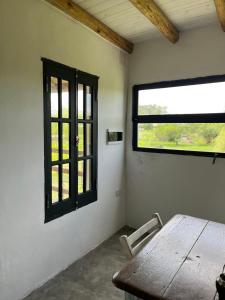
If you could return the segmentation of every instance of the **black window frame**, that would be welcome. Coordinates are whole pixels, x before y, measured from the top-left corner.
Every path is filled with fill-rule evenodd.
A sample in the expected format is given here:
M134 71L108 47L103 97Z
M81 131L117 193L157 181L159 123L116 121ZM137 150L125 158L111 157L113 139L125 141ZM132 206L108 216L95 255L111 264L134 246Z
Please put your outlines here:
M98 83L99 77L62 64L46 58L42 58L43 68L43 90L44 126L44 159L45 181L45 223L55 219L89 204L97 200L97 165L98 131L98 106L97 102L98 88ZM70 157L67 162L70 163L70 196L68 200L59 199L59 202L53 204L51 200L52 183L51 182L51 170L52 166L66 163L67 160L61 159L60 161L60 150L62 153L62 148L59 144L59 156L58 163L53 162L51 159L51 124L55 118L59 125L59 135L61 129L61 137L62 135L62 125L65 121L63 117L58 116L58 118L51 117L50 97L51 93L51 77L58 77L60 81L65 80L69 82L69 101L70 115L66 122L70 124ZM91 87L92 91L92 117L90 121L84 121L92 124L92 153L88 156L80 158L78 156L78 149L76 137L78 136L78 106L77 102L78 96L78 83ZM89 158L92 162L91 175L92 173L91 190L80 194L78 194L78 170L77 166L79 160L84 159L84 161ZM59 174L59 196L62 182L62 175ZM61 97L60 90L60 85L58 83L59 97ZM83 107L87 107L85 103ZM58 141L62 140L62 136ZM75 185L71 183L75 181Z
M216 75L186 79L175 80L171 81L165 81L143 84L134 85L132 93L132 121L133 125L132 136L132 145L133 151L145 152L170 154L183 155L200 156L207 157L225 157L225 153L184 150L167 149L138 147L138 124L143 123L225 123L225 113L189 114L181 114L177 115L173 114L155 115L138 115L138 92L141 90L154 89L174 87L183 86L205 84L210 83L225 82L225 74L221 75Z

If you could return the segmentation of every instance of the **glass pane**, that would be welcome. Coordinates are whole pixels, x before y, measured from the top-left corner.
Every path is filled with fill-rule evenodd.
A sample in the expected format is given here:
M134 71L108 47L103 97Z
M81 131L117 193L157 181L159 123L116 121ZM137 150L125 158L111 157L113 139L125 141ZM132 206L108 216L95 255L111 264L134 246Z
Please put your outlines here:
M78 150L78 156L84 156L84 125L80 123L78 125L78 135L79 139Z
M50 96L51 100L51 117L58 117L58 79L54 77L51 77L51 98Z
M78 194L80 194L84 192L83 181L84 165L84 161L78 161Z
M52 161L56 161L59 160L59 150L58 133L58 123L56 122L52 122L51 125L51 141L52 157Z
M184 86L165 88L161 88L144 90L140 90L138 94L138 100L139 104L138 109L138 114L141 115L168 114L190 114L213 113L225 113L225 82L219 82L217 83L213 83L194 85Z
M58 171L59 167L57 166L53 166L52 169L52 203L58 202L59 200L59 173Z
M87 146L87 151L86 155L91 155L92 153L92 132L91 128L92 130L92 126L91 124L87 124L86 127L86 138L87 142L86 146L87 144L86 148Z
M86 170L86 191L92 190L91 189L91 169L92 169L91 167L92 163L91 165L91 161L89 158L86 163L87 163Z
M84 100L83 99L84 95L83 90L83 86L82 84L78 84L78 119L82 119L84 118L83 113Z
M197 151L225 153L225 123L155 123L151 123L149 124L138 124L138 147L147 148L171 149L178 150L182 150Z
M69 82L64 80L62 80L62 117L65 118L69 118Z
M91 97L92 99L91 94L91 88L92 87L88 86L86 88L86 119L91 119L92 115L92 102L91 99L92 101Z
M63 164L62 169L62 199L64 200L69 198L69 192L70 188L69 184L70 172L69 164Z
M69 124L67 123L63 123L63 130L62 128L63 134L63 159L69 159L70 155L69 157L70 144L69 139L70 134L69 129Z

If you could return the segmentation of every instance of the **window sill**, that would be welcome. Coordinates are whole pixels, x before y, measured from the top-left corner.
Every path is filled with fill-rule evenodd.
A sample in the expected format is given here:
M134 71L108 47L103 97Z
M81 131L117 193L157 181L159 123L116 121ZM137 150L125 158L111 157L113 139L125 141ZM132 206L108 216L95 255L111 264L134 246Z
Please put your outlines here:
M153 148L149 148L133 147L133 151L141 152L158 153L181 155L190 156L197 156L217 158L225 158L225 153L221 153L205 152L197 151L179 150L165 149Z

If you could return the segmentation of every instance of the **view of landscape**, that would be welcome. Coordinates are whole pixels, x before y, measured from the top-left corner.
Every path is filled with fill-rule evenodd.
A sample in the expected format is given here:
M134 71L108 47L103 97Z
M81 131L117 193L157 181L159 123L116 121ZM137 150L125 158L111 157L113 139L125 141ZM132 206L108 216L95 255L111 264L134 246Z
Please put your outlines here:
M171 149L180 150L198 151L213 152L225 152L225 123L210 123L206 124L198 123L166 123L168 124L161 123L156 124L139 124L138 129L138 147L149 148Z
M62 142L62 157L63 163L61 168L60 164L52 166L52 203L55 203L59 201L59 174L61 171L62 177L62 200L68 199L69 197L70 164L65 161L70 158L70 129L69 122L65 119L69 119L69 93L68 91L69 87L67 81L62 80L62 116L64 120L62 124L62 130L61 137L59 137L59 122L55 121L51 121L51 159L53 163L59 161L59 138ZM84 116L84 100L83 85L79 83L78 88L78 156L83 160L78 161L77 171L78 169L78 193L80 194L84 192L84 155L85 157L84 148L84 143L86 143L86 155L91 155L92 125L82 123L83 119L91 120L91 91L89 86L86 87L86 116ZM51 83L51 118L59 118L58 99L58 79L53 77L52 76ZM86 191L91 190L91 159L86 159ZM86 141L84 141L84 130L86 130Z
M143 90L139 91L138 113L140 116L145 115L166 115L171 114L175 115L182 114L225 113L225 82L220 83L216 83L188 86L184 86L169 88ZM152 148L197 151L225 153L225 123L139 123L138 128L138 147L147 148Z

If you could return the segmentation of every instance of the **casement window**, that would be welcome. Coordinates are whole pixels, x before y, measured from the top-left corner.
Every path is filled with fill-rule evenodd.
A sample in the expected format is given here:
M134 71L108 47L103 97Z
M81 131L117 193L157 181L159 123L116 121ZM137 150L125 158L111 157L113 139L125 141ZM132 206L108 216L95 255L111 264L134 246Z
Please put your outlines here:
M225 157L225 75L214 76L175 81L136 85L133 88L133 150L138 151L162 153L179 154L221 157Z
M45 147L45 223L79 208L97 200L97 99L98 77L86 73L46 59L42 59L43 63L44 99L44 125Z

